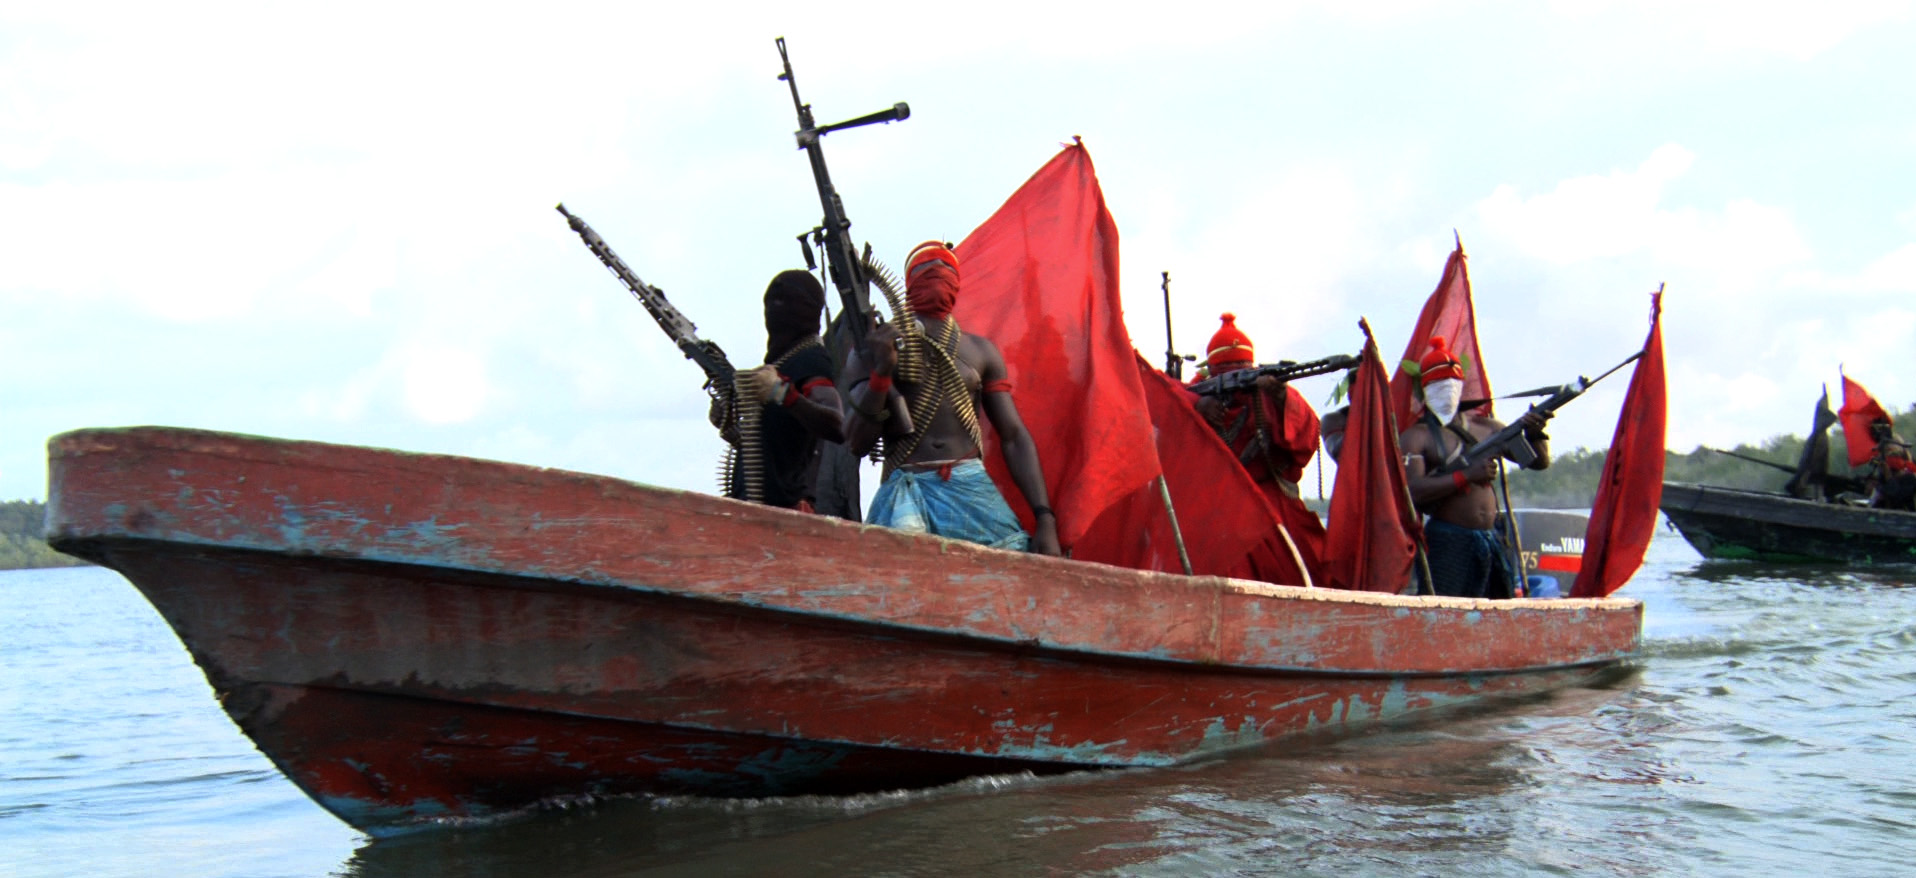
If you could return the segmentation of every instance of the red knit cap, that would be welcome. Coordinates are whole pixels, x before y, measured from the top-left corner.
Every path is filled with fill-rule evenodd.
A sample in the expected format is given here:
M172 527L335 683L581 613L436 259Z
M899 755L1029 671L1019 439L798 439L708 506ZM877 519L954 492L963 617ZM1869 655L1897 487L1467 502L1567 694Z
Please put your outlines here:
M1208 346L1206 364L1213 375L1218 374L1218 368L1222 365L1249 365L1255 363L1252 341L1235 326L1235 315L1227 312L1221 315L1222 326L1212 337Z
M1421 385L1428 385L1438 380L1449 379L1463 380L1464 376L1463 364L1449 349L1445 337L1437 335L1431 337L1429 350L1424 354L1419 363Z

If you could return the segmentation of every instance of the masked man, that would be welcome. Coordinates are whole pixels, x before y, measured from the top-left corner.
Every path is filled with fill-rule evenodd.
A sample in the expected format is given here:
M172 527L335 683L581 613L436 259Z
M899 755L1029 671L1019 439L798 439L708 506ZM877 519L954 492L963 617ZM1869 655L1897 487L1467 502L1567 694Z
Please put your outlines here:
M1057 521L1049 505L1036 448L1016 409L1002 353L989 339L963 333L951 315L960 287L959 260L945 244L930 240L913 249L906 262L906 295L915 325L903 333L895 323L874 327L867 337L867 349L850 354L845 369L852 415L848 420L849 445L855 454L866 454L883 439L886 479L872 500L868 523L969 541L996 547L1058 555ZM1034 533L1027 534L987 473L982 458L981 409L996 432L1011 475L1034 514ZM912 430L906 433L890 416L893 397L902 397ZM900 374L901 360L910 361L910 379Z
M768 338L764 365L737 373L738 404L758 407L756 435L740 435L739 420L722 411L716 400L710 415L734 450L726 496L812 513L816 499L814 487L822 442L844 442L844 420L841 401L834 384L832 363L818 335L825 298L821 283L807 271L789 270L775 276L764 293L764 317ZM742 448L754 447L761 472L749 475Z
M1504 428L1504 424L1490 417L1464 415L1460 410L1465 366L1448 349L1443 336L1434 336L1420 362L1422 417L1399 436L1413 502L1424 515L1434 592L1445 596L1507 598L1517 594L1505 547L1493 528L1499 507L1493 485L1502 462L1493 456L1462 468L1454 468L1466 448ZM1548 438L1542 429L1550 416L1530 410L1520 420L1524 436L1536 454L1525 466L1541 471L1549 466ZM1518 450L1507 448L1503 455L1522 463Z
M1316 449L1319 427L1317 415L1299 391L1268 375L1258 378L1251 390L1235 392L1230 398L1199 396L1192 403L1261 487L1298 498L1298 482ZM1223 313L1221 326L1209 343L1205 367L1208 378L1256 366L1252 341L1236 327L1234 314Z

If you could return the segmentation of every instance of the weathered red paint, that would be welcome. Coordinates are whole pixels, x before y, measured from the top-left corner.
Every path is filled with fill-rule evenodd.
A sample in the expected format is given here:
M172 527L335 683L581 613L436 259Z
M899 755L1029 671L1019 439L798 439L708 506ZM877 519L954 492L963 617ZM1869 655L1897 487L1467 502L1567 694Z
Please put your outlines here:
M853 792L935 784L982 772L1160 765L1305 732L1331 732L1466 701L1566 685L1637 654L1642 606L1624 599L1499 602L1367 595L1135 571L1008 552L587 475L468 459L160 428L78 431L51 440L50 542L119 570L144 591L200 663L238 725L299 785L349 822L376 833L432 816L480 816L564 795L640 792L758 795Z

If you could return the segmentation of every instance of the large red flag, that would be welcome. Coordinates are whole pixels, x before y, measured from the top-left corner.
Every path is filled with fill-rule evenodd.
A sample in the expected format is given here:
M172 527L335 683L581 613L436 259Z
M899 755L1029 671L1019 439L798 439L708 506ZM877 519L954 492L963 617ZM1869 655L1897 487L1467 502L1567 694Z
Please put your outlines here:
M1652 295L1651 327L1623 402L1613 440L1605 460L1587 531L1582 565L1570 592L1572 597L1603 597L1622 587L1639 568L1657 524L1665 457L1666 398L1660 322L1661 289Z
M1396 592L1409 583L1416 547L1422 538L1421 521L1412 505L1398 443L1398 431L1390 407L1390 392L1381 358L1367 324L1360 322L1367 340L1350 392L1350 409L1334 485L1322 564L1331 586L1345 589Z
M1450 349L1466 366L1462 399L1487 401L1472 411L1485 416L1492 416L1491 393L1478 341L1466 256L1459 240L1455 249L1448 258L1440 283L1427 300L1406 346L1402 361L1394 368L1390 385L1393 412L1399 424L1413 423L1413 388L1418 386L1414 376L1406 372L1404 362L1414 367L1429 348L1431 336L1444 336Z
M963 283L954 313L964 331L993 340L1005 357L1017 407L1036 444L1062 546L1072 547L1110 506L1158 477L1152 427L1122 314L1118 282L1118 236L1085 147L1080 143L1067 147L1043 167L958 246ZM1031 513L1009 475L995 441L988 443L987 464L1006 499L1029 527Z
M1869 424L1876 419L1890 420L1889 416L1879 403L1857 382L1842 374L1844 397L1839 413L1839 419L1844 432L1848 462L1851 467L1859 467L1868 462L1875 453L1876 443L1869 430Z
M1184 572L1179 542L1194 574L1228 576L1289 585L1306 584L1305 572L1315 565L1309 534L1284 526L1285 518L1190 403L1184 387L1134 354L1135 370L1143 386L1151 418L1157 429L1155 444L1139 452L1162 463L1163 487L1155 478L1110 508L1074 548L1073 558L1139 569ZM1315 517L1295 499L1286 497L1305 516ZM1166 488L1171 498L1169 510L1164 497Z

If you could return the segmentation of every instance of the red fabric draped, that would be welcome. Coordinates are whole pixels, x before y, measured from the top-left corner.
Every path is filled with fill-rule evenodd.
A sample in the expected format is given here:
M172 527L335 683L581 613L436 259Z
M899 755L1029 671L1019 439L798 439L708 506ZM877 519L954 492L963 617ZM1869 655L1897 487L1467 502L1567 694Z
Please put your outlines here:
M1063 150L1035 174L957 248L963 278L954 313L963 331L990 339L1003 352L1020 414L1035 441L1062 546L1072 547L1111 505L1158 476L1157 460L1139 450L1152 448L1152 431L1118 294L1118 236L1085 147L1078 143ZM987 464L1006 499L1029 527L1030 510L1009 475L995 441L988 442Z
M1450 350L1461 359L1466 370L1462 398L1489 400L1492 396L1478 342L1466 256L1460 242L1448 258L1440 283L1427 300L1401 358L1415 365L1428 349L1431 336L1440 335L1446 338ZM1405 372L1401 362L1393 366L1390 382L1391 406L1399 424L1413 423L1413 390L1417 380ZM1486 416L1493 415L1492 404L1486 402L1472 412Z
M1889 416L1879 403L1858 383L1844 375L1842 379L1843 385L1843 403L1838 414L1844 433L1848 462L1851 467L1859 467L1868 462L1875 452L1876 443L1869 431L1869 424L1878 418L1888 420Z
M1390 409L1391 395L1381 358L1367 324L1363 326L1367 341L1351 387L1349 418L1336 474L1322 564L1331 587L1396 593L1409 583L1417 545L1422 540L1421 520L1412 506L1399 450L1397 428Z
M1134 370L1143 387L1150 416L1157 429L1156 441L1143 454L1159 460L1194 574L1219 575L1293 585L1306 581L1278 526L1292 517L1281 513L1192 406L1182 385L1154 369L1134 352ZM1107 510L1074 549L1073 558L1139 569L1183 572L1176 541L1158 483L1155 478ZM1309 550L1309 532L1294 526L1288 530L1300 556ZM1283 497L1313 528L1318 526L1315 515L1294 498Z
M1570 592L1571 597L1605 597L1622 587L1639 568L1657 524L1665 457L1666 398L1660 320L1661 290L1652 296L1651 327L1624 400L1612 444L1606 457L1587 532L1582 565Z
M1189 402L1181 385L1151 368L1136 354L1122 319L1118 285L1118 236L1083 144L1067 147L1034 175L958 247L963 279L954 314L964 330L993 340L1003 353L1015 388L1014 399L1037 449L1062 542L1076 559L1171 572L1183 571L1158 479L1165 476L1194 572L1301 585L1304 575L1277 527L1284 520ZM995 482L1029 527L1029 514L994 438L987 441L986 464ZM1297 499L1285 497L1303 517L1315 518Z

